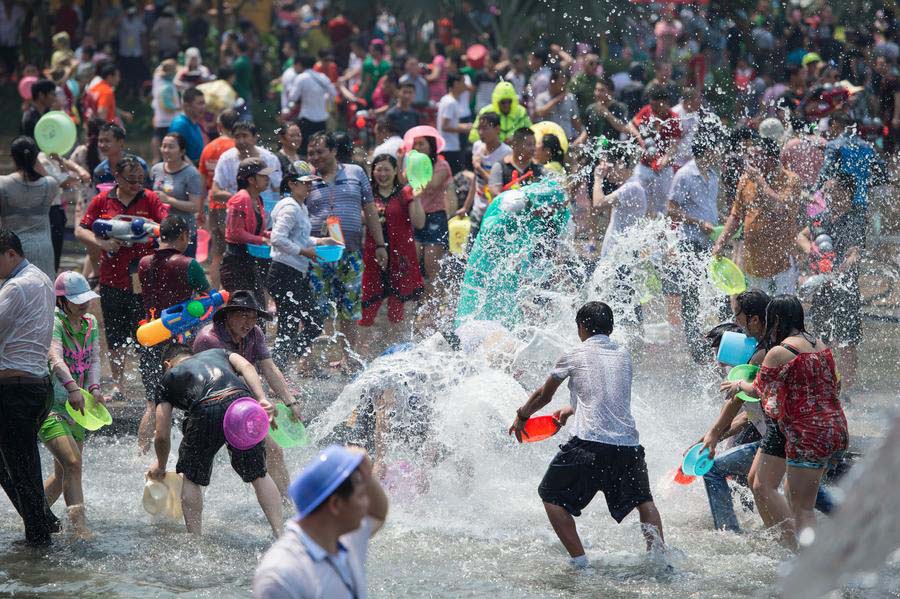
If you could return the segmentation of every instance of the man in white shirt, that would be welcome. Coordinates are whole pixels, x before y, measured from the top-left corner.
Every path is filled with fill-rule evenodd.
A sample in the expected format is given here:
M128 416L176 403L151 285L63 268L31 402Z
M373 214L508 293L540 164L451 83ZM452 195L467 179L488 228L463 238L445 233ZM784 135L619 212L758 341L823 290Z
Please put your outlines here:
M274 193L279 191L282 177L281 166L277 157L268 150L257 145L258 133L255 125L246 121L239 121L233 126L232 135L236 146L223 153L216 164L213 180L212 195L211 200L224 203L238 191L237 184L237 175L240 162L245 158L256 157L260 158L265 162L267 167L275 169L269 176L270 188Z
M59 531L59 521L49 510L44 493L38 444L38 430L46 417L53 401L53 393L49 376L47 362L54 323L55 298L52 283L43 272L24 258L21 242L12 230L0 226L0 484L24 522L26 543L33 546L49 546L51 532Z
M680 103L671 109L678 117L682 134L673 157L673 164L676 172L689 161L693 158L691 148L695 132L699 119L699 112L701 105L700 91L692 87L686 87L682 93Z
M317 72L313 69L316 59L308 55L301 55L296 60L300 65L303 71L293 80L293 86L290 96L290 108L289 113L296 114L301 131L302 138L299 153L302 158L306 157L308 141L316 132L325 131L329 115L328 110L329 103L334 101L337 95L337 90L325 74Z
M284 533L264 555L255 573L253 584L253 597L260 599L364 599L368 596L365 563L369 539L384 525L388 508L388 500L376 477L372 476L372 464L362 448L332 445L319 453L290 485L290 493L298 512L298 518L288 523Z
M298 60L294 60L291 66L284 71L280 79L282 90L280 95L281 111L282 117L286 120L291 118L292 93L294 93L294 86L297 78L303 71L303 67Z
M445 141L443 155L449 164L454 175L463 169L463 157L460 141L460 134L468 134L471 129L471 123L459 123L463 113L460 103L460 97L465 91L465 82L461 74L448 74L447 79L448 93L442 97L438 105L437 122L438 131Z
M692 145L693 158L676 173L669 192L668 215L678 226L679 239L677 257L673 265L678 269L663 276L663 291L668 296L681 295L681 314L686 338L692 359L698 364L705 363L708 353L700 328L699 283L705 276L706 254L711 244L709 236L718 222L717 200L719 188L719 174L713 169L717 151L713 135L698 133Z
M591 501L598 491L603 491L610 514L619 524L634 508L638 511L648 550L664 544L661 518L652 499L644 453L630 408L632 376L632 362L628 349L610 340L614 322L612 308L601 302L587 302L576 314L576 323L582 344L562 356L542 387L535 391L526 403L516 411L516 418L508 431L521 441L527 434L527 420L536 412L548 404L563 381L569 379L570 405L554 412L553 417L561 428L574 415L572 437L551 462L538 490L552 527L570 555L570 563L577 568L588 567L588 562L574 520Z

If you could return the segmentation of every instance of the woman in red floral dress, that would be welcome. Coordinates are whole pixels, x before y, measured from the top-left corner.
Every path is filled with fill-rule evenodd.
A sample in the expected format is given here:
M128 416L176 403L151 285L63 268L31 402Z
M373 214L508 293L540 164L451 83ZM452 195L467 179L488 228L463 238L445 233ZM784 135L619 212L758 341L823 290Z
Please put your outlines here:
M723 383L722 388L731 394L742 390L760 398L765 413L775 424L785 440L786 469L785 496L771 492L759 493L761 485L752 484L755 497L765 521L785 524L785 542L796 547L795 533L816 524L813 509L820 481L832 456L846 449L849 437L846 419L839 400L840 383L831 349L805 330L804 313L800 302L795 296L779 295L770 302L766 310L767 329L765 339L769 348L756 379L753 384L740 381Z
M381 270L375 260L375 242L372 236L367 232L363 252L364 266L362 284L363 317L358 324L365 327L371 327L383 301L388 300L388 318L391 323L402 322L404 315L404 302L418 299L423 291L423 278L420 271L413 234L413 227L422 227L425 221L425 214L418 198L414 196L410 187L401 185L397 176L397 159L385 153L374 157L372 165L372 186L376 205L380 214L389 257L387 270Z

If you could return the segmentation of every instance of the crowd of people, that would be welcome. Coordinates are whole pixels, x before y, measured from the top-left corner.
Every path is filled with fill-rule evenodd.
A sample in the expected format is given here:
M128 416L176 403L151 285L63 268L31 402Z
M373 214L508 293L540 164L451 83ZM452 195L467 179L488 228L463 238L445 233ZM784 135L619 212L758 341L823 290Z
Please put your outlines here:
M249 395L273 413L261 381L300 419L304 414L286 379L355 371L393 342L440 332L452 338L452 311L467 253L478 241L485 212L500 194L550 178L564 183L576 224L571 236L588 268L614 268L626 289L632 274L626 265L607 264L638 226L665 218L678 236L659 272L669 326L681 330L693 361L706 365L724 330L741 330L760 341L751 363L762 367L756 384L722 383L728 395L721 415L701 441L716 461L705 479L715 528L739 531L726 476L746 477L766 527L784 525L784 543L795 545L795 531L814 524L813 505L830 512L832 502L820 485L822 474L847 446L847 423L840 404L860 395L856 366L862 330L859 272L875 190L896 165L900 124L897 29L891 10L862 26L838 22L827 4L813 13L762 2L738 23L688 3L633 20L628 34L599 43L510 47L474 35L450 17L433 24L429 38L405 30L388 14L365 27L330 9L292 2L277 3L277 66L250 20L220 35L215 70L203 64L210 32L200 3L183 16L172 6L95 5L89 19L64 0L56 15L52 58L39 68L20 63L22 6L2 2L3 66L23 98L21 133L9 146L16 172L0 177L0 444L5 464L0 480L24 521L28 542L45 545L60 522L48 508L62 494L79 536L89 536L80 479L84 432L65 411L84 407L83 390L101 403L126 401L133 353L147 401L137 440L142 453L156 447L150 477L165 476L173 407L188 414L178 460L188 529L199 534L202 497L216 452L226 443L220 424L230 403ZM651 544L663 538L629 404L631 367L628 351L608 338L614 328L609 307L592 301L577 314L582 347L565 356L517 416L511 430L520 436L526 421L568 377L574 404L554 415L561 425L574 414L575 434L549 469L539 491L553 526L578 567L586 562L573 520L600 489L618 521L637 508ZM366 458L332 449L332 463L352 464L336 487L339 505L324 516L288 475L280 448L270 439L247 451L228 446L235 471L253 487L276 536L282 534L281 497L293 498L301 514L266 558L256 588L264 597L313 579L361 521L367 539L383 522L387 506ZM165 309L216 289L229 291L230 298L196 334L161 346L137 347L135 331ZM745 273L749 291L716 300L725 323L707 333L701 294L710 257L731 256ZM59 109L78 123L82 141L66 156L42 152L33 136L41 116ZM123 216L159 224L154 242L103 235L96 225ZM350 550L357 566L333 566L338 593L360 596L359 558L366 553L357 538ZM78 271L60 270L68 214L86 255ZM134 132L126 103L138 99L152 104L152 131ZM433 172L424 186L413 186L408 166L412 152L426 156ZM54 473L42 482L37 437L54 456ZM468 241L451 253L450 227L465 221ZM305 546L302 583L283 564ZM275 107L277 130L260 130L265 107ZM561 270L569 264L559 242L550 257ZM599 390L589 370L615 373ZM643 320L636 289L629 289L635 320ZM322 259L326 246L341 246L338 260ZM761 405L734 399L738 392L757 396ZM100 376L106 355L112 378Z

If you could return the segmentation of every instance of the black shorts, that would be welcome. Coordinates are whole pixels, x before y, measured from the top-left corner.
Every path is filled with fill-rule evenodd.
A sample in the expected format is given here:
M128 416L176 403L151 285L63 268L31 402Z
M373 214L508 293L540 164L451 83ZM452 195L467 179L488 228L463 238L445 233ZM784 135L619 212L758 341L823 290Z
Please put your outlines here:
M574 437L567 443L560 446L560 452L555 456L539 486L538 494L544 502L560 506L574 516L579 516L598 491L603 491L610 514L619 523L637 506L653 500L650 490L648 472L642 446L620 446L582 440Z
M439 245L449 250L449 242L448 219L445 211L426 213L425 226L421 229L416 229L414 233L415 240L421 244L428 245Z
M99 293L107 343L110 349L117 349L125 345L134 338L140 321L144 318L145 314L141 295L108 286L101 285Z
M833 346L855 346L862 343L861 300L857 281L851 281L844 287L837 287L829 283L822 285L813 296L809 313L809 317L817 334L821 337L824 343Z
M186 416L182 424L183 438L179 448L176 472L184 474L185 478L198 485L209 486L215 456L223 445L227 445L232 467L244 482L250 482L267 475L265 445L264 441L247 450L239 450L227 444L224 434L223 425L224 416L229 405L239 397L235 396L220 400L202 403L194 407Z
M785 448L786 442L786 438L779 428L776 422L767 416L765 418L767 427L766 432L761 441L760 449L763 454L784 459L786 458Z

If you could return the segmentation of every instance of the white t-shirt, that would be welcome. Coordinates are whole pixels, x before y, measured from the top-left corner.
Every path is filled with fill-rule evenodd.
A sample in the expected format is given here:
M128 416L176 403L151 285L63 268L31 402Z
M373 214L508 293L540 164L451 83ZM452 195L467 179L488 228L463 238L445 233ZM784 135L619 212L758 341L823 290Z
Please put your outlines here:
M622 446L635 446L639 444L639 437L630 407L632 376L632 361L627 349L614 342L606 335L599 334L591 337L559 359L551 373L552 377L560 381L569 379L570 402L575 411L572 435L584 440Z
M448 93L442 97L438 105L437 120L437 129L439 133L443 138L445 142L444 151L456 152L460 150L460 144L459 133L455 132L444 132L443 125L445 119L449 121L450 126L454 128L458 126L461 118L459 102L453 95Z
M306 534L296 521L288 522L283 534L264 555L255 573L252 589L253 597L257 599L338 599L351 598L364 599L368 596L365 563L369 541L376 522L366 516L359 529L339 537L339 551L337 555L329 554Z
M687 113L683 105L680 103L671 109L679 117L679 124L682 132L682 136L679 141L674 157L674 165L679 168L687 163L694 157L691 148L699 117L698 113Z
M615 198L600 255L604 256L614 248L618 240L627 229L632 226L640 219L646 215L647 209L647 200L645 191L637 175L633 175L626 182L612 193Z
M472 153L473 158L480 156L482 168L489 173L495 163L499 162L512 153L511 147L501 142L494 151L487 153L487 149L485 143L479 140L474 143ZM480 218L484 213L487 207L487 201L484 192L485 188L488 184L488 180L483 178L476 172L475 180L476 188L476 194L471 213L473 217Z
M329 100L334 99L337 94L336 89L326 75L307 69L296 78L293 89L292 101L301 103L298 118L316 122L322 122L327 121L328 117L327 107Z
M222 154L217 163L214 174L214 181L221 189L226 190L233 194L237 193L237 175L241 157L236 147L228 150ZM280 162L274 154L264 148L256 146L257 155L265 162L267 166L276 169L269 176L270 187L272 191L278 192L281 183L282 175Z
M374 148L372 155L373 158L381 154L388 154L396 158L399 149L402 145L403 141L401 137L396 135L388 138L379 145Z
M282 90L280 98L282 111L284 112L289 110L292 98L296 97L294 86L299 75L292 65L284 71L281 77Z

